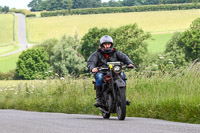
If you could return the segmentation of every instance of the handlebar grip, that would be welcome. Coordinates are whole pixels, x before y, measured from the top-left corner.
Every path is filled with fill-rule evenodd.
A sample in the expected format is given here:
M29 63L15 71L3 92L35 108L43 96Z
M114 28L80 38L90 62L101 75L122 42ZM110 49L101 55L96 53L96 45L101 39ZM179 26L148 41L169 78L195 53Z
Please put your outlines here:
M135 69L135 66L129 66L125 67L128 68Z

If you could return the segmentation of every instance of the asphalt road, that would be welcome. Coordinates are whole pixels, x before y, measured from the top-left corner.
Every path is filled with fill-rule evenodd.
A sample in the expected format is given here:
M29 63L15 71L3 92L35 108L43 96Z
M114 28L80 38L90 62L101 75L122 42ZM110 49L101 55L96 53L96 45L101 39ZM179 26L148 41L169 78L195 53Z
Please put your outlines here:
M101 116L89 115L68 114L60 113L48 113L34 112L14 110L0 110L0 132L3 133L200 133L200 125L196 124L192 124L172 122L161 120L142 118L134 118L128 117L123 121L119 121L116 117L112 117L108 120L103 119Z
M25 15L18 13L16 14L18 18L18 38L21 49L25 49L28 48L28 44L26 36L26 24Z

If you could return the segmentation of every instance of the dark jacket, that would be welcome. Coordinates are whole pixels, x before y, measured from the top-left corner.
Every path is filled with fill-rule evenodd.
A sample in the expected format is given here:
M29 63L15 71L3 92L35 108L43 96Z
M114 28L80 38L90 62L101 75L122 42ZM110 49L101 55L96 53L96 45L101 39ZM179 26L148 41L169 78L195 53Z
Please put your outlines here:
M119 61L124 63L125 64L130 65L128 64L133 64L133 63L126 54L122 53L115 49L114 48L110 54L109 52L109 57L110 58L106 59L105 54L106 53L104 53L99 49L93 53L89 58L87 64L88 69L89 69L91 72L93 68L98 67L107 67L107 62L115 62Z

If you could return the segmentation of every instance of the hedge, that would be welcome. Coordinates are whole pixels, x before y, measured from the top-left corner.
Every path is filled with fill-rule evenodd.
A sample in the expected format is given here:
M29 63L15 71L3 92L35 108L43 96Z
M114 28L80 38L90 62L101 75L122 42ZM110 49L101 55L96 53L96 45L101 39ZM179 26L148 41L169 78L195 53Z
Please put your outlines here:
M35 17L36 15L37 14L32 14L31 11L24 9L10 9L9 12L21 13L25 15L27 17Z
M58 16L74 15L95 14L113 13L131 12L138 12L153 11L157 11L174 10L179 10L196 9L200 9L200 4L164 4L160 5L150 5L140 6L122 7L107 7L93 8L77 9L73 9L69 12L68 10L64 10L50 11L45 11L41 12L41 17Z

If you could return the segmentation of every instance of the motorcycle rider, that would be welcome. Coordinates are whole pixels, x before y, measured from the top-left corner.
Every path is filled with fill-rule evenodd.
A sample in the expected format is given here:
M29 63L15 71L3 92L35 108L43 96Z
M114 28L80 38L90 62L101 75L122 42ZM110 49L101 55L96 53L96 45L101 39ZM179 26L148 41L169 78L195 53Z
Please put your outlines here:
M128 65L129 66L134 67L134 65L133 63L126 54L120 52L113 47L113 39L109 35L105 35L101 37L100 42L100 48L91 55L88 60L87 65L88 69L92 72L97 74L95 74L96 86L96 103L94 104L97 108L98 107L101 105L102 89L103 80L104 74L99 71L98 70L99 67L107 67L107 62L116 62L118 61L123 62L123 63ZM126 76L125 75L122 71L121 74L121 76L124 81L125 81Z

